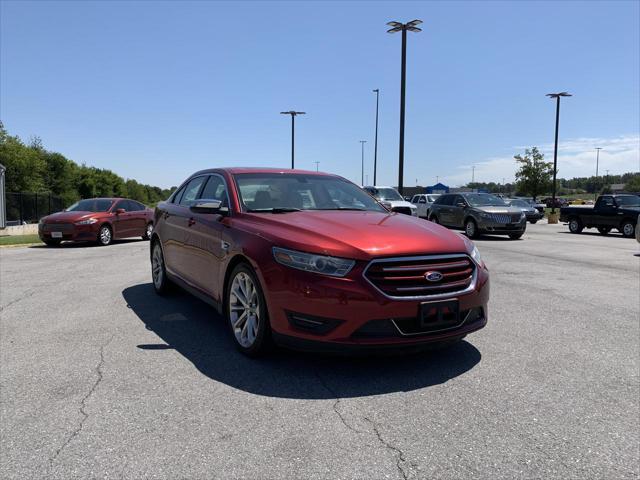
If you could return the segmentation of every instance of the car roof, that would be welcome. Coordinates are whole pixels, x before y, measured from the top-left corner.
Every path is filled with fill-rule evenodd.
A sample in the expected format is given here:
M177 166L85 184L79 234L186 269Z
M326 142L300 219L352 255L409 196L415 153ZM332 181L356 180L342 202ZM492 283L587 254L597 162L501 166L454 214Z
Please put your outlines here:
M212 168L204 169L194 173L193 175L218 172L223 171L232 174L263 173L273 173L310 175L327 176L333 176L338 177L338 175L329 173L298 169L277 168L257 167L219 167L217 168Z

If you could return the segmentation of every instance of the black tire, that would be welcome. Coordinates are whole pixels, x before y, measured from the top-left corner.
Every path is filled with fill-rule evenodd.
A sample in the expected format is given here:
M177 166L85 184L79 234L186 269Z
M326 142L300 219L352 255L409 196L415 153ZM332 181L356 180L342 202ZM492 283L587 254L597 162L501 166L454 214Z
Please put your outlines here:
M173 285L167 276L162 247L159 240L155 239L152 244L151 251L151 255L152 283L157 294L162 296L167 294L171 290ZM157 254L157 258L153 257ZM157 266L159 270L155 270Z
M464 225L465 234L466 234L468 238L473 239L478 238L479 236L479 231L476 221L471 218L466 219Z
M524 234L526 232L522 231L524 232L514 233L508 235L511 240L517 240L521 238Z
M635 230L636 226L635 222L634 222L630 220L624 220L620 226L620 230L624 237L631 238L635 237Z
M99 230L97 239L97 243L102 246L107 246L111 244L113 240L113 234L112 230L110 226L105 224L101 226Z
M611 229L611 227L598 227L597 229L600 234L603 235L607 235L610 233Z
M43 244L44 242L46 246L51 247L59 247L61 243L61 240L43 240Z
M262 288L259 281L252 268L245 263L239 263L229 275L225 290L225 318L235 344L238 350L249 357L259 357L270 351L273 347L273 343L268 312ZM255 298L246 299L254 310L254 317L257 324L253 341L249 344L241 343L244 330L250 330L249 321L250 317L248 313L241 328L236 328L239 323L234 326L234 320L233 313L238 316L237 322L249 309L238 315L238 307L232 312L232 308L238 304L238 298L233 291L234 282L238 277L238 282L242 282L242 278L250 278L256 293ZM247 338L247 342L251 339Z
M142 236L142 239L145 240L149 240L153 231L153 223L149 222L146 226L145 228L145 232Z
M431 216L431 218L429 218L430 221L436 224L440 224L439 223L438 219L436 215L432 215L434 216Z
M531 225L532 224L536 224L538 220L530 220Z
M578 234L582 232L584 227L581 221L577 217L573 217L569 219L569 229L571 233L573 233Z

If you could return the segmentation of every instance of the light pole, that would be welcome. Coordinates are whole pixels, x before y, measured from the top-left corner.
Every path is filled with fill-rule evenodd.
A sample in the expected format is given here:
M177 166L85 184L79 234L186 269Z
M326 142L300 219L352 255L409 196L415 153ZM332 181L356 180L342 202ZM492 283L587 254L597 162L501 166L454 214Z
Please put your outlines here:
M601 149L602 151L602 147L596 147L595 149L597 153L596 160L596 190L597 190L598 173L599 161L599 154ZM594 193L594 199L598 198L597 197L598 192L596 191Z
M566 92L556 93L546 94L546 96L556 99L556 114L555 133L554 156L553 184L552 189L552 201L551 214L555 214L556 198L556 187L557 165L558 136L559 126L559 122L560 100L561 97L568 97L573 95ZM556 221L548 223L558 223Z
M376 93L376 113L375 130L374 153L374 161L373 180L373 184L375 187L377 176L376 178L377 172L377 154L378 132L378 123L379 101L379 89L374 89L373 92Z
M295 116L304 114L307 112L301 112L290 110L292 111L280 112L280 114L287 115L291 115L291 169L294 169L294 153L295 149L294 148L295 126Z
M361 166L362 170L361 171L361 185L364 186L364 144L368 141L364 140L360 140L361 146Z
M400 117L399 163L399 172L398 189L400 194L403 195L403 178L404 156L404 139L405 117L405 98L406 76L406 37L407 31L416 32L421 32L422 30L416 26L424 23L417 19L404 24L396 21L388 22L387 25L393 27L386 31L390 33L402 32L401 76Z
M320 162L318 161L313 162L316 164L316 170L318 173L319 169L319 164Z
M475 168L476 168L474 164L472 167L472 180L471 182L472 184L475 183Z

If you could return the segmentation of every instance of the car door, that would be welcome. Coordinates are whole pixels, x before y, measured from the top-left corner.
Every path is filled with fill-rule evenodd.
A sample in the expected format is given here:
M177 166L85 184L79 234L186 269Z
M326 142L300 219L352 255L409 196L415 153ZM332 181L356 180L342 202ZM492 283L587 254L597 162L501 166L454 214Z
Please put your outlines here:
M452 210L451 206L454 199L456 195L445 195L442 199L441 203L439 203L439 207L437 213L438 218L441 224L446 225L452 225Z
M450 209L450 225L457 227L462 227L464 222L465 212L467 207L467 203L464 198L464 197L460 195L456 195L453 200Z
M230 238L227 232L229 223L227 215L222 214L200 213L191 211L185 238L186 256L185 264L188 270L188 281L217 301L221 301L223 287L220 283L221 264L227 254L230 243ZM229 202L227 194L228 190L224 178L217 174L210 174L196 201L221 201L221 207L228 210Z
M112 210L115 214L112 223L114 230L114 238L126 238L134 235L135 216L131 211L131 206L129 200L120 200L115 205ZM125 211L117 214L118 210L123 210Z
M191 212L189 208L197 198L207 178L205 174L189 180L165 206L165 210L162 214L163 225L159 234L162 241L166 267L170 272L185 281L189 282L189 259L187 243L187 235L190 225Z
M132 220L131 224L132 228L131 236L144 236L146 228L147 219L146 212L146 207L142 204L136 201L129 200L129 204L131 209L131 213L130 213Z
M425 195L420 195L418 200L417 207L417 213L419 217L427 217L427 200Z

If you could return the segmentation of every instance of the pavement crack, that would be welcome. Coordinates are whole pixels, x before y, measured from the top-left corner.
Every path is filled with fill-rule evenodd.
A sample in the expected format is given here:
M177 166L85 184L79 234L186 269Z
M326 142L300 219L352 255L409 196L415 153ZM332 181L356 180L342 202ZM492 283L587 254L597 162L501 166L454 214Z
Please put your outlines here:
M335 390L331 388L328 384L316 370L315 374L322 385L335 399L332 407L334 411L344 425L350 430L356 433L369 433L358 429L349 424L346 420L344 416L338 407L341 402L341 400Z
M36 291L34 290L27 290L24 294L17 298L11 301L5 305L4 306L0 306L0 312L4 311L5 310L9 307L17 303L34 295Z
M86 403L93 394L103 379L103 374L102 369L104 362L104 350L108 344L112 341L116 334L113 334L106 342L102 344L99 351L100 355L100 359L94 370L96 374L96 378L90 389L81 400L78 411L82 417L78 425L71 433L50 459L51 466L69 443L80 434L89 415L85 410Z
M370 423L379 441L385 448L394 453L394 455L396 458L396 464L397 468L403 479L403 480L407 480L409 478L409 474L405 470L403 466L407 461L404 452L400 449L384 439L380 432L378 424L365 416L363 419Z

